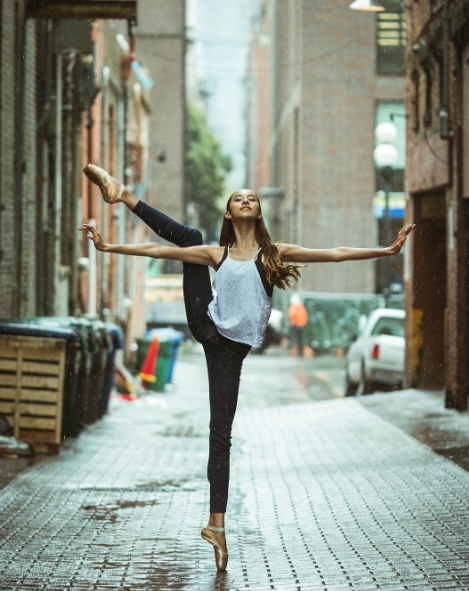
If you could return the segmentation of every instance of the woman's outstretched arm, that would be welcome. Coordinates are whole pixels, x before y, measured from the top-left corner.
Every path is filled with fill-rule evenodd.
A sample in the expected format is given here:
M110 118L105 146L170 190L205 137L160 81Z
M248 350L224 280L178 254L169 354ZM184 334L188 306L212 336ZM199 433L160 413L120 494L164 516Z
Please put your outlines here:
M78 230L87 232L87 237L92 240L95 246L98 251L137 256L145 256L157 259L168 259L211 266L215 269L222 256L223 247L207 245L199 245L182 248L177 246L166 246L151 242L138 244L132 244L116 245L105 243L96 228L88 224L83 224Z
M329 249L309 249L298 245L278 243L279 253L283 262L294 262L298 263L319 262L339 262L351 260L360 260L369 259L392 255L399 253L409 234L415 229L415 224L408 224L399 231L398 236L394 242L390 247L382 248L364 248L340 247Z

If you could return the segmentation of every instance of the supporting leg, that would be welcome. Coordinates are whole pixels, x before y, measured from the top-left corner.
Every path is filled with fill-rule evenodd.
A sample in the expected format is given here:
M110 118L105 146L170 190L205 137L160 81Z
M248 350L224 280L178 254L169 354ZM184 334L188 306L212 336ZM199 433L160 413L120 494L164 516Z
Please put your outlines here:
M240 343L236 343L220 335L204 344L209 380L210 408L210 431L209 454L207 469L207 474L210 485L210 510L212 514L226 512L229 483L231 438L232 426L237 406L240 379L243 362L250 350L250 346Z

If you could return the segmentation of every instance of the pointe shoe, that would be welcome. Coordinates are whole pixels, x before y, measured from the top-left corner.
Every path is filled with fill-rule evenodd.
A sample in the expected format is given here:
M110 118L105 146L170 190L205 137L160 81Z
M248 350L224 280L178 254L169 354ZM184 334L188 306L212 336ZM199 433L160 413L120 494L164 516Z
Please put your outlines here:
M103 169L89 163L83 170L84 174L94 183L100 188L104 200L108 203L113 204L117 202L122 195L125 188L124 185L111 176Z
M209 524L207 527L201 530L201 537L214 546L215 556L215 560L217 568L220 572L226 570L228 559L228 553L225 553L221 548L219 544L213 536L210 530L215 531L225 531L225 528L213 526Z

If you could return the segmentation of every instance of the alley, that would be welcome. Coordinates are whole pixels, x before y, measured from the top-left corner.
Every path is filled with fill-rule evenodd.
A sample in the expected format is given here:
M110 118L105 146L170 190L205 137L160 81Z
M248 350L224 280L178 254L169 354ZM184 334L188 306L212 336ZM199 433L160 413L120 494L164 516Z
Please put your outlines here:
M154 394L131 403L113 398L109 415L73 440L66 441L59 456L46 459L20 473L0 493L0 554L2 591L34 589L119 590L275 590L410 589L418 590L469 589L468 500L469 475L463 469L439 455L355 400L339 396L340 360L300 360L272 355L247 357L233 433L231 484L227 518L227 542L230 555L227 573L216 574L212 549L199 535L208 518L208 484L206 480L209 422L204 361L199 354L178 361L173 389L163 394Z

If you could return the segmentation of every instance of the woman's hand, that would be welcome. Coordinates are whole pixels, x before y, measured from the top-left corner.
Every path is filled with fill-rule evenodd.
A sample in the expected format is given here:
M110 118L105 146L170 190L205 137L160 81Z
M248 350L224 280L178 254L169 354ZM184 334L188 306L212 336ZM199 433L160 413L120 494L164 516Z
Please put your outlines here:
M93 241L95 248L99 251L106 251L108 246L102 239L99 233L96 228L88 224L84 224L78 229L81 231L91 232L91 234L86 234L87 238Z
M388 249L389 253L393 255L399 253L406 240L408 235L414 230L416 224L408 224L399 231L397 239L394 242Z

